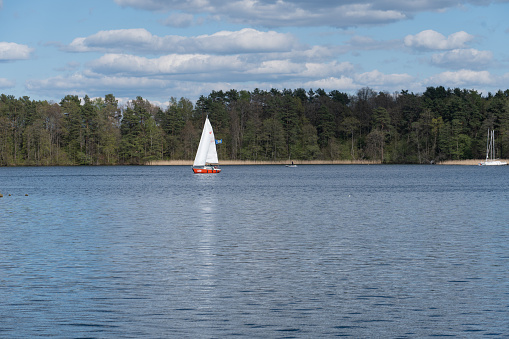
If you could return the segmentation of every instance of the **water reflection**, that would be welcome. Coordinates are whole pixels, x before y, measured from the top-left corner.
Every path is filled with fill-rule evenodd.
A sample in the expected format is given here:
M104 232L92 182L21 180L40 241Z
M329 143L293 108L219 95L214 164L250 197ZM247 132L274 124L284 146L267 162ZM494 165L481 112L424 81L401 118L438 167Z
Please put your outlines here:
M217 250L216 232L218 227L216 218L217 210L217 205L216 201L219 197L211 191L210 193L197 200L196 209L198 212L198 227L200 235L199 236L198 247L201 259L203 270L202 275L208 277L212 276L212 271L214 268L214 263L213 259L214 255L214 250Z

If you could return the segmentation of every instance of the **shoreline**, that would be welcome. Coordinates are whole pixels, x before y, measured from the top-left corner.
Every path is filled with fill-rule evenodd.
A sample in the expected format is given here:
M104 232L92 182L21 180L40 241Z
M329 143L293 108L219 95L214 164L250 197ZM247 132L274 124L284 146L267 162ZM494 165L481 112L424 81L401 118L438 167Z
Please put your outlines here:
M480 163L485 161L485 159L468 159L466 160L447 160L431 164L408 164L400 163L382 164L381 161L361 160L293 160L293 164L298 165L420 165L427 166L425 165L466 166L478 166ZM266 161L236 160L225 160L220 162L220 166L233 166L256 165L288 165L292 164L292 160ZM138 164L138 166L193 166L193 160L156 160ZM132 166L125 164L100 164L96 165L14 165L0 166L1 167L37 167L82 166ZM509 159L496 159L499 160L509 163Z
M293 164L298 165L358 165L360 164L364 165L368 165L381 164L381 161L355 160L328 160L330 161L322 160L293 160ZM292 160L270 161L262 161L240 160L225 160L220 162L221 167L223 165L227 166L232 165L288 165L292 163ZM146 165L155 166L193 166L193 160L158 160L156 161L150 161L144 164Z
M360 160L293 160L294 165L380 165L382 161ZM237 160L224 160L219 164L224 166L251 165L288 165L292 163L292 160L267 161ZM144 164L146 165L153 166L192 166L193 162L192 160L158 160L156 161L150 161ZM447 160L436 163L436 165L456 165L477 166L486 159L468 159L466 160ZM499 159L501 160L509 163L509 159Z
M486 159L470 159L466 160L448 160L436 163L439 165L464 165L477 166L482 162L486 161ZM499 160L504 161L509 163L509 159L496 159Z

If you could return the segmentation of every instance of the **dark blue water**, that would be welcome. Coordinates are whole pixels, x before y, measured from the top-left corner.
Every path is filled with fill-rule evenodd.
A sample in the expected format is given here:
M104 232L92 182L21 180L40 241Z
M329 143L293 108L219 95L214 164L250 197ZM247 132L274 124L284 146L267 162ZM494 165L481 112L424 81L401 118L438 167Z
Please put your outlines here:
M187 167L86 167L0 168L0 261L0 337L13 338L44 337L71 338L222 338L226 337L295 338L349 336L356 338L409 338L439 336L474 337L509 337L509 167L443 166L301 166L289 169L283 166L224 166L220 175L196 175Z

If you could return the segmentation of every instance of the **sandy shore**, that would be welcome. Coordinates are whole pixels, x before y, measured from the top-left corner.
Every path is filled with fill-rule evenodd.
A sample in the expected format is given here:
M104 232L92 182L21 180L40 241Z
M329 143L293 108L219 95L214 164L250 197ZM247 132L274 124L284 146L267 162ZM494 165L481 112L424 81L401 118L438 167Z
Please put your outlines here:
M293 163L297 165L318 165L322 164L333 165L341 165L364 164L368 165L371 164L380 164L380 161L373 161L351 160L318 161L318 160L307 161L303 160L293 160ZM286 160L284 161L254 161L232 160L224 160L220 162L220 165L284 165L291 164L291 161ZM181 165L192 166L193 162L192 160L160 160L156 161L152 161L145 164L149 165Z
M440 165L479 165L479 163L483 162L487 159L470 159L468 160L450 160L437 163ZM509 160L507 159L496 159L498 160L509 163Z

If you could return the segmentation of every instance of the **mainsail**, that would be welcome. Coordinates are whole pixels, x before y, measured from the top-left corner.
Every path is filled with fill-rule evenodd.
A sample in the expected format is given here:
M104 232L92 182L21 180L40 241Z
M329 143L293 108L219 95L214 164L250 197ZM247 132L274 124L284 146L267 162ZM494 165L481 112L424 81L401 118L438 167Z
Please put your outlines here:
M193 165L193 167L202 167L208 164L218 164L218 158L216 148L214 133L211 125L207 115L202 133L199 145Z

